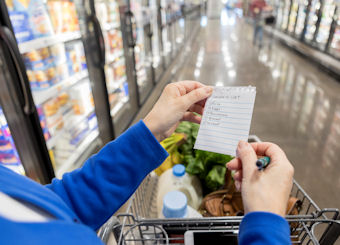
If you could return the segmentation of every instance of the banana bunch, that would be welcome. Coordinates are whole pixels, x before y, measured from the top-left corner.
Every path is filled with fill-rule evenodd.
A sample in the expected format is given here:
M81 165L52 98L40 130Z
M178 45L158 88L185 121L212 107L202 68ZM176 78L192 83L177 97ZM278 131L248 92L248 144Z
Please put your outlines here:
M178 147L185 142L186 138L186 135L181 133L174 133L169 137L164 140L160 143L163 147L169 154L169 156L155 171L155 173L159 176L164 172L172 167L177 164L182 163L183 158L181 154L178 151Z

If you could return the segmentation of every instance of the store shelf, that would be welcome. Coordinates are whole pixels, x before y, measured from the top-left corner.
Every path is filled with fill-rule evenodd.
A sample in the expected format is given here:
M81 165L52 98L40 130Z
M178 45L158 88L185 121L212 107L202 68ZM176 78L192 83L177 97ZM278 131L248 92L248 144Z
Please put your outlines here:
M51 138L46 142L48 149L52 149L63 134L63 132L67 129L65 128L70 129L79 124L85 120L91 115L94 113L94 109L82 115L75 115L72 110L67 114L73 114L69 116L66 116L67 120L64 121L64 126L65 127L58 131L58 133Z
M114 82L114 87L113 85L109 92L110 94L115 92L119 87L120 89L120 87L123 83L127 81L127 77L125 76L123 76L123 77L119 79L120 80Z
M42 104L44 102L49 99L57 96L60 92L66 88L70 87L79 82L87 77L88 77L88 71L84 70L64 80L45 90L37 91L33 91L33 96L35 104L38 105Z
M123 98L114 106L110 112L111 117L115 117L115 116L121 109L124 105L125 104L127 103L129 99L128 97L125 97Z
M53 35L52 36L35 39L30 41L19 44L19 49L22 54L25 53L38 49L46 47L60 43L62 43L74 40L81 38L81 34L78 30L78 32L66 33L65 34Z
M76 162L84 153L91 145L99 135L99 133L97 129L96 130L91 132L80 144L78 147L74 152L63 164L56 172L56 176L59 177L61 177L64 173L69 171L73 169L76 164Z
M120 24L116 22L112 23L107 23L103 24L103 29L106 31L113 30L111 29L116 29L120 27Z
M112 55L108 55L106 65L107 63L107 65L112 63L118 58L122 57L124 55L124 51L122 50L121 50L114 52L114 54Z

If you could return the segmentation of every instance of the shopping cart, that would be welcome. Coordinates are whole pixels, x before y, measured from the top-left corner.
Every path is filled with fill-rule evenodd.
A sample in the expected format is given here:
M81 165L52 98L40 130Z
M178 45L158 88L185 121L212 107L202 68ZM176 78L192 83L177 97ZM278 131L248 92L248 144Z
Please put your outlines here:
M242 217L195 218L193 219L157 219L157 215L156 198L158 177L152 172L143 182L129 201L125 212L112 217L99 231L99 236L106 244L112 233L118 245L129 245L127 244L141 245L158 244L156 245L173 243L180 244L184 244L184 239L183 234L188 231L208 234L211 237L217 234L224 234L237 236ZM286 217L291 227L291 239L293 244L316 244L327 245L334 244L340 235L339 209L320 209L296 181L294 181L291 195L299 199L302 204L299 211L299 215L291 215ZM260 142L260 139L256 136L249 136L249 142Z

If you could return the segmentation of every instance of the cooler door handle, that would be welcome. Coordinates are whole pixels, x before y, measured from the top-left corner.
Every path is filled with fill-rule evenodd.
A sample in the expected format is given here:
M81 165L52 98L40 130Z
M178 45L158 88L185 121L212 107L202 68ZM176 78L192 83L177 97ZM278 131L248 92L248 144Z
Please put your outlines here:
M98 37L98 41L100 50L100 63L99 61L100 66L104 66L106 61L106 54L105 45L105 41L102 30L100 24L100 23L96 15L91 15L90 17L90 21L92 22L94 26L94 30Z
M126 17L127 15L126 22L126 27L128 27L129 33L128 31L128 36L127 41L128 39L128 45L130 48L134 48L136 45L136 37L134 35L133 24L135 23L136 25L136 20L134 15L132 11L130 11L130 10L126 12ZM137 37L137 34L136 35Z
M21 55L19 50L14 36L8 27L3 26L1 27L0 28L0 36L4 41L8 49L9 50L14 63L14 65L18 75L22 93L23 93L23 97L24 101L23 105L23 109L26 115L31 115L33 112L34 114L35 106L31 97L29 84L26 72L25 66L21 58Z

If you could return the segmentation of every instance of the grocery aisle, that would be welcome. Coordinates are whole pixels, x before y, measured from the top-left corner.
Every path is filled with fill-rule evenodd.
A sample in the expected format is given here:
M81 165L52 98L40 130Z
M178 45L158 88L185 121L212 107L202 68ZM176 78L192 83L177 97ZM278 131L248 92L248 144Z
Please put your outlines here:
M338 193L340 186L340 179L337 169L340 157L340 147L338 143L340 139L340 105L339 100L340 84L310 62L279 43L265 35L263 49L259 50L252 45L252 27L234 13L223 10L220 18L202 19L200 33L191 46L191 53L176 80L191 79L212 85L229 86L252 85L257 87L257 97L251 129L251 134L256 134L264 141L271 141L280 145L286 152L289 158L295 167L295 178L302 186L321 207L340 207L340 197Z

